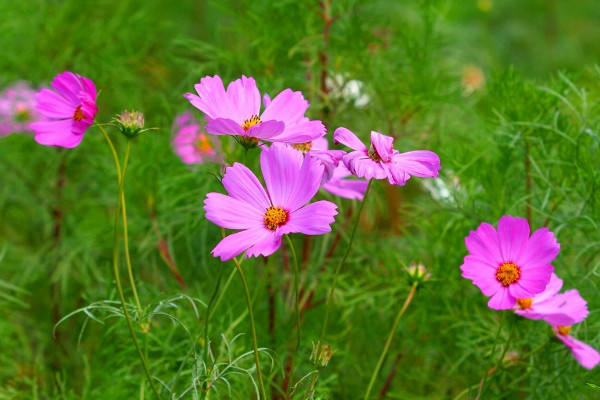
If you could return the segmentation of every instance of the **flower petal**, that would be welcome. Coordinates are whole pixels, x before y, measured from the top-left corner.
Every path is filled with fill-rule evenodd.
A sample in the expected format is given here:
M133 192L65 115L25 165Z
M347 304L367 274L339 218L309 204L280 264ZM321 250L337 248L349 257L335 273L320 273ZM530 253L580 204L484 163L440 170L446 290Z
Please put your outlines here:
M465 238L465 243L468 250L471 254L481 256L479 257L495 264L500 265L503 261L499 247L499 242L496 230L489 224L484 222L474 231L470 232L469 236Z
M283 234L294 233L302 233L308 235L317 235L327 233L331 231L331 225L334 221L334 216L337 215L337 205L329 201L321 200L307 205L290 213L289 218L285 225L280 228L279 233Z
M259 228L255 228L241 231L228 236L223 239L219 243L211 252L215 257L220 257L222 261L226 261L240 254L265 238L266 235L269 235L269 231L263 227Z
M394 138L390 136L384 135L380 133L375 131L371 131L371 143L374 149L382 160L383 162L387 162L389 158L394 152L393 146Z
M526 265L535 266L547 264L553 261L558 254L560 249L560 245L554 236L554 234L544 227L535 231L528 241L526 248L518 259L517 264L521 267Z
M509 290L505 287L501 287L490 299L488 302L488 307L498 310L504 310L513 308L516 303L516 299L510 295Z
M322 122L317 120L310 120L308 118L298 123L292 123L286 122L284 131L270 140L287 143L306 143L322 137L326 134L326 129Z
M66 119L65 120L47 121L40 121L30 124L30 128L35 131L35 141L40 144L51 146L58 146L68 148L76 147L83 140L83 134L74 134L72 131L74 119Z
M256 115L258 116L260 111L261 97L255 81L252 77L248 78L242 75L241 79L237 79L229 84L226 93L239 119L246 120Z
M358 138L354 133L344 127L340 127L334 131L334 143L336 144L341 143L348 147L353 148L351 149L358 151L362 151L366 155L367 148Z
M245 132L242 128L240 124L231 119L225 118L216 118L207 123L205 128L207 133L218 135L245 135Z
M286 126L296 123L300 122L305 118L304 115L310 104L304 98L300 91L293 92L291 89L285 89L269 102L261 116L261 121L275 120L284 122Z
M218 75L212 77L208 76L202 78L199 84L194 85L198 95L188 93L184 95L191 103L195 107L205 113L210 119L223 118L234 120L238 125L242 124L244 118L240 117L235 108L228 97L221 79Z
M528 221L523 218L508 216L503 216L498 223L498 234L501 252L505 261L511 261L515 263L527 246L530 231Z
M75 103L69 102L65 97L49 89L43 89L35 95L36 103L36 107L40 114L46 118L63 119L73 118L76 109L79 102L78 98Z
M395 166L411 176L426 177L436 177L440 174L437 172L441 169L439 157L433 152L425 150L420 150L416 151L412 151L404 153L395 154L391 156L391 161Z
M342 160L349 171L354 175L360 178L364 177L367 181L373 178L378 179L383 179L387 177L387 171L380 163L373 160L366 154L366 150L362 151L354 151L344 155Z
M244 165L239 163L235 163L232 167L227 168L222 182L228 194L233 198L249 204L256 209L263 212L271 205L267 194L258 179L251 170Z
M274 140L274 137L278 135L286 128L284 122L271 120L272 121L266 121L256 125L252 126L248 131L244 133L244 137L245 136L266 140Z
M219 193L208 193L204 203L204 209L206 213L206 218L213 223L221 227L229 229L247 229L264 226L263 220L264 216L264 212L252 206L248 203Z

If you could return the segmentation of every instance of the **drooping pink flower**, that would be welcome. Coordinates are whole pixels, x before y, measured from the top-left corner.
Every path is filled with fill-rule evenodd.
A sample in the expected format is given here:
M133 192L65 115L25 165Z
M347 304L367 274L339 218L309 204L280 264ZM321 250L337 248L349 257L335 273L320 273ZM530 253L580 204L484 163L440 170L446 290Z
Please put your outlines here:
M37 102L36 107L45 120L30 124L30 128L35 131L35 140L43 145L71 148L79 145L87 128L92 125L97 112L96 97L96 88L91 80L71 72L65 72L56 76L51 83L54 90L42 89L35 97Z
M576 360L586 369L593 369L600 361L600 353L595 349L587 344L580 341L574 338L570 335L571 330L571 326L567 325L568 326L552 326L553 329L558 339L569 348Z
M309 142L303 143L289 143L289 145L305 154L309 154L323 165L324 171L322 181L325 182L332 178L335 169L346 152L342 150L329 150L327 139L322 137Z
M198 95L188 93L184 95L193 105L204 113L208 122L205 129L208 133L219 135L233 135L238 137L241 143L247 146L256 145L260 139L274 142L301 143L309 142L325 134L325 128L321 121L311 121L304 115L309 105L300 91L294 92L289 88L279 93L272 101L266 94L264 99L265 105L264 111L260 113L261 103L260 93L253 78L244 76L230 83L226 91L220 77L216 75L203 77L195 87Z
M0 137L8 135L12 133L26 133L33 132L29 127L30 123L40 120L42 118L35 108L35 98L36 90L32 89L27 82L19 81L4 89L0 94Z
M552 273L550 280L543 292L536 295L531 298L518 298L515 308L515 313L527 318L535 320L543 319L552 325L571 325L583 321L589 313L587 307L587 302L584 300L576 289L569 290L563 293L558 293L563 284L562 280Z
M305 155L287 146L275 144L261 152L260 159L261 168L267 190L265 191L256 176L244 164L236 163L227 169L222 182L228 194L209 193L204 203L207 219L223 228L241 230L225 238L212 250L212 254L224 261L230 259L246 250L246 257L262 255L267 257L280 247L282 235L290 233L303 233L309 235L323 234L332 231L330 226L337 212L337 205L328 201L318 201L307 205L318 190L323 172L323 166L309 155Z
M346 145L354 150L343 157L343 162L351 173L359 177L363 177L368 180L373 179L388 179L389 183L395 185L404 185L411 176L426 177L437 177L440 169L440 159L435 153L425 150L412 151L404 153L400 153L393 148L393 138L374 131L371 132L371 145L368 149L354 133L345 128L341 127L334 132L334 142Z
M558 254L560 247L552 232L545 228L538 229L529 237L530 228L526 219L504 215L498 222L498 230L488 223L483 223L465 239L466 246L470 254L465 257L461 268L463 277L471 280L487 296L491 296L487 306L494 309L509 309L515 306L517 298L531 298L545 289L553 271L553 266L549 264Z
M174 135L172 141L174 151L181 159L185 164L197 164L205 162L219 162L221 158L218 152L218 143L212 141L207 135L203 133L200 126L195 119L190 111L177 115L173 127Z

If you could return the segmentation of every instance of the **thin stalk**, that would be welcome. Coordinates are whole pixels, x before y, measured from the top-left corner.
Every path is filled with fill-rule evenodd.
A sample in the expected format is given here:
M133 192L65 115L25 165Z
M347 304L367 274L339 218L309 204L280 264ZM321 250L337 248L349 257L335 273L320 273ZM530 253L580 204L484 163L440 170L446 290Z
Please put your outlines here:
M123 229L124 243L126 263L129 281L139 314L142 315L142 309L132 271L128 241L128 235L126 209L126 204L124 192L121 192L120 197L122 211ZM114 159L118 177L119 184L123 183L125 169L127 164L130 150L130 143L128 140L124 163L123 172L122 174L115 148L110 138L102 125L97 124L96 126L100 129L107 141Z
M301 337L301 325L299 307L300 309L299 290L299 282L298 263L295 249L289 235L286 234L285 237L292 254L294 273L295 308L296 326L297 337L295 349L292 355L289 373L288 384L286 392L286 398L290 398L290 391L293 384L293 379L295 367L296 356L300 347Z
M254 355L258 378L260 390L263 399L267 399L261 372L258 351L257 338L256 333L254 317L252 306L252 302L247 284L244 273L238 260L234 256L233 260L242 282L247 303L250 320L251 330L253 341Z
M415 295L418 284L416 281L412 286L410 291L400 311L396 317L393 324L389 334L383 351L374 370L369 384L365 393L364 399L368 400L372 389L380 369L386 356L392 341L401 318Z
M208 369L208 362L209 340L209 321L211 313L212 308L214 304L218 294L222 278L223 272L223 266L219 267L219 272L216 284L214 290L207 306L205 319L204 334L204 362Z
M122 286L119 273L119 222L121 214L122 199L124 199L124 181L128 158L130 144L128 142L126 155L122 171L113 145L110 139L103 128L99 125L97 125L106 138L113 155L119 179L119 191L115 216L114 242L113 247L113 272L121 304L127 324L146 376L157 399L162 399L153 380L143 351L138 340L128 311Z
M358 227L361 214L373 181L372 178L369 182L362 201L360 204L355 220L354 226L350 238L347 248L335 271L332 285L328 297L324 320L319 341L322 345L327 329L328 320L332 305L333 297L336 287L339 274L352 248L353 241Z

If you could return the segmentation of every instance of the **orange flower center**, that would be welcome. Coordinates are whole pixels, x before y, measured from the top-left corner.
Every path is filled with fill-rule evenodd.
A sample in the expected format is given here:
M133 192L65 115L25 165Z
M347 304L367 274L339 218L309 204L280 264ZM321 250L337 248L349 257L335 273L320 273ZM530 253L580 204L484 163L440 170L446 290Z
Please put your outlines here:
M202 153L211 153L213 149L209 140L205 135L200 135L196 143L197 149Z
M305 153L311 150L312 148L313 143L311 142L306 142L304 143L292 144L292 148L293 147Z
M270 230L275 231L279 227L283 226L287 221L289 216L289 212L279 207L270 206L265 212L264 219L264 223L266 227Z
M261 121L258 115L255 115L250 118L243 121L242 128L244 131L248 131L251 127L261 123Z
M557 326L557 330L559 334L563 336L567 336L569 335L571 330L571 326Z
M517 299L517 303L520 309L524 310L532 308L531 307L533 298L523 298L521 299Z
M78 105L74 113L73 119L78 122L84 119L85 119L85 115L83 113L81 109L81 105Z
M520 268L516 264L512 263L502 263L498 268L496 272L496 278L503 286L507 286L513 283L517 282L520 276Z

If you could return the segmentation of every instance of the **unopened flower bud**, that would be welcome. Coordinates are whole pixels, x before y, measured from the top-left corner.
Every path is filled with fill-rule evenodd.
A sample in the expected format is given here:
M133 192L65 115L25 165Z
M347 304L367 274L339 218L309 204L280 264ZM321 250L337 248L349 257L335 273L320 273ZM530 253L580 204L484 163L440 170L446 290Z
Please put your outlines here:
M415 282L419 284L423 283L431 278L431 273L426 269L422 263L411 263L407 269L410 279L411 286Z
M116 126L126 137L131 138L138 136L141 132L145 131L144 126L144 116L141 112L133 111L129 111L125 110L119 115L114 120Z
M318 367L320 366L323 367L327 366L329 361L337 350L331 350L329 345L321 345L319 340L316 344L314 343L312 344L313 348L310 358L311 361L313 361L314 365Z

